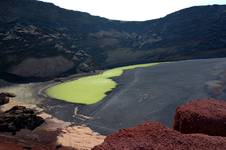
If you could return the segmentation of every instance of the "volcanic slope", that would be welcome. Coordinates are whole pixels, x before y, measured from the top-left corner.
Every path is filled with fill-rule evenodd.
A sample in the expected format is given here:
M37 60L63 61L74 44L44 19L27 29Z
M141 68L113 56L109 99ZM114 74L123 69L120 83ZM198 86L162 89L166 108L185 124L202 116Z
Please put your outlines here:
M131 21L119 21L107 19L81 12L63 9L52 4L34 0L0 0L0 63L0 78L18 82L26 81L31 82L35 80L45 80L59 76L84 72L89 72L101 68L107 68L152 62L159 62L173 60L194 59L216 57L226 57L226 25L226 5L201 6L193 7L181 10L158 19L139 22Z

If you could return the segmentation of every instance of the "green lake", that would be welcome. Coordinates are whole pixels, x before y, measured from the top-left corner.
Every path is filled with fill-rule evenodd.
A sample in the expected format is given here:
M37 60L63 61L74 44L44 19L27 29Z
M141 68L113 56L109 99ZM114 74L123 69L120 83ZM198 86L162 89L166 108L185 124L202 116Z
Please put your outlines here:
M93 75L79 78L72 81L68 81L64 83L59 84L49 88L46 90L46 94L50 97L56 99L65 101L73 103L86 104L94 104L106 97L106 93L112 90L117 86L116 82L111 79L115 77L122 75L124 71L132 69L134 69L142 67L149 67L159 64L157 63L150 63L148 64L143 64L120 67L104 71L105 72L95 75Z

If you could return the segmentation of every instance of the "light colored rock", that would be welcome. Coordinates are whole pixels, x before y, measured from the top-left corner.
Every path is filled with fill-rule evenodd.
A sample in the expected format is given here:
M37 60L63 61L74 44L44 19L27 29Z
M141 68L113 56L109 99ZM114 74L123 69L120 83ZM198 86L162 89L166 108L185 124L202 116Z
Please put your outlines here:
M92 148L97 145L101 144L104 141L105 137L105 136L100 135L94 132L89 128L85 126L71 126L73 127L68 127L61 131L63 132L58 136L58 143L62 145L68 147L72 147L81 150L88 150Z

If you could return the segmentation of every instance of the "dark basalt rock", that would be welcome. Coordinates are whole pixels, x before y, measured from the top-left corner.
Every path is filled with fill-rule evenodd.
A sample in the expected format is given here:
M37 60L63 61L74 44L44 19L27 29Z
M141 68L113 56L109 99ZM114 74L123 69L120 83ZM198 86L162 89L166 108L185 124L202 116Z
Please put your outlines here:
M36 115L35 111L22 106L16 106L5 112L0 114L0 132L10 132L15 133L15 132L20 130L21 129L27 129L32 130L44 123L44 119Z
M10 98L11 97L15 97L16 95L12 93L0 93L0 105L3 105L8 103Z
M1 94L7 96L5 97L13 98L17 96L13 93L5 92L1 93L0 92L0 96Z
M186 104L182 105L177 108L174 120L174 129L181 132L182 133L187 133L185 134L192 133L203 133L208 135L219 136L226 136L226 102L224 101L220 101L212 99L205 99L203 100L198 100L190 102Z

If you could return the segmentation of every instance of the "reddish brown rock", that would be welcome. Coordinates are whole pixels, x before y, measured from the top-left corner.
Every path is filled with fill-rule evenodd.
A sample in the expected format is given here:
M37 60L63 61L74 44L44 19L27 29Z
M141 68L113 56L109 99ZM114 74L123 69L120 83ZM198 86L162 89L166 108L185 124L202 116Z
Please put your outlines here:
M157 122L150 122L137 126L137 127L119 130L119 132L114 133L106 138L102 144L93 148L93 150L213 150L211 149L220 150L226 150L226 138L222 137L217 137L200 134L193 135L191 134L182 134L176 131L165 127L161 124Z
M198 100L190 102L186 104L182 105L177 108L174 120L174 129L181 132L182 133L187 133L185 134L192 133L202 133L215 136L226 136L226 102L212 99L208 99L204 100Z
M56 147L57 146L51 145L45 145L37 141L31 141L33 140L26 141L22 139L14 138L0 135L0 150L57 150ZM58 149L61 150L73 150L71 149L61 148L63 149Z

